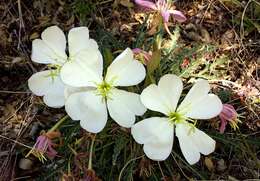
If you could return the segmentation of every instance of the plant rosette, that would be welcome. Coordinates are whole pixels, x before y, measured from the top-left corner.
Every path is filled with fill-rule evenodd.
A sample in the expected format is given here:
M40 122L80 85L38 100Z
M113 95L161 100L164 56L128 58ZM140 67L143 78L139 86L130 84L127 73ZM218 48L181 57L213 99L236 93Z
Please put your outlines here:
M85 57L89 52L93 53L94 51L97 55L101 56L98 50L98 46L95 40L89 38L89 31L87 27L81 27L73 28L69 31L68 36L68 46L69 56L67 56L66 51L66 38L63 32L58 26L52 26L47 28L43 31L41 35L41 39L37 39L33 40L32 45L32 53L31 58L33 62L44 64L47 64L48 70L41 71L34 74L29 78L28 83L29 88L35 95L39 96L43 96L44 103L50 107L57 108L64 106L65 100L64 94L64 90L66 86L63 82L60 77L60 71L62 67L66 62L73 61L79 59L85 59Z
M152 84L143 90L140 97L142 102L148 109L159 112L167 116L165 117L154 117L145 119L132 126L131 132L134 138L139 144L144 144L143 148L145 153L150 159L160 161L165 160L170 154L172 149L174 137L174 130L178 138L181 150L185 158L189 164L194 164L200 160L200 153L206 155L207 155L213 152L215 148L215 141L202 131L195 127L197 119L209 119L218 115L222 109L222 104L220 99L214 94L209 94L210 86L207 80L199 79L190 90L184 99L178 107L177 106L179 100L183 89L183 84L180 78L172 74L167 74L162 77L159 82L158 85Z
M113 61L107 69L106 74L103 79L103 58L94 51L86 55L86 59L76 59L72 61L68 61L61 69L61 78L65 84L75 87L88 88L88 90L79 90L69 95L65 103L65 109L69 116L74 120L80 120L81 127L90 132L94 133L98 133L105 127L108 117L108 111L111 118L117 122L122 127L130 128L135 123L135 116L140 116L145 113L146 109L141 102L139 94L134 93L119 89L115 87L121 86L123 87L137 85L144 79L146 74L144 66L139 61L135 60L131 49L127 48Z

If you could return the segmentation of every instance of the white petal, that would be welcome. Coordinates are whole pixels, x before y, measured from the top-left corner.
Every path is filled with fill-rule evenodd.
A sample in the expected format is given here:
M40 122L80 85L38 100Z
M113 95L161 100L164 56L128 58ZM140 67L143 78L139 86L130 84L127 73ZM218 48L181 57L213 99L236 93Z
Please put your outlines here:
M66 40L65 36L63 32L59 27L55 26L52 26L47 28L42 32L41 37L42 39L49 48L53 51L54 51L57 56L57 57L61 57L63 59L67 57L66 52L65 54L66 46Z
M207 155L213 152L215 148L215 141L206 134L198 129L196 128L192 128L190 125L183 123L176 125L176 136L178 137L181 150L185 158L188 162L190 164L194 164L199 161L200 157L200 153Z
M145 77L145 69L142 63L134 59L132 50L128 48L122 52L111 64L108 68L107 70L106 79L105 77L106 82L113 82L114 87L115 86L129 86L136 85L142 81Z
M136 115L140 116L144 114L146 111L146 109L141 102L140 97L138 94L129 92L122 90L116 89L112 89L108 99L107 100L107 104L110 116L121 126L129 128L130 127L134 124Z
M199 152L203 154L203 155L207 155L213 152L214 152L216 143L212 138L202 131L196 128L195 129L195 130L192 136L193 136L193 140L196 145L198 148Z
M206 80L199 79L191 89L181 104L178 108L178 112L185 114L185 116L195 119L208 119L212 118L216 116L220 113L222 109L222 105L221 101L216 95L212 94L208 94L210 87L208 81Z
M200 158L200 154L195 144L194 146L193 140L186 134L188 134L186 129L185 128L184 129L182 124L180 124L176 126L176 135L178 138L180 147L183 155L189 164L194 164L199 161ZM188 131L189 133L189 130Z
M78 92L81 92L93 90L96 88L88 87L73 87L66 85L64 91L64 96L66 100L70 95L71 95Z
M65 56L63 61L63 58L57 56L53 50L48 47L46 43L42 40L38 39L35 40L33 40L32 45L32 52L31 57L32 61L37 62L35 63L50 64L63 64L63 63L66 59L66 57Z
M44 103L50 107L56 108L60 108L64 106L65 102L65 98L63 92L65 90L60 90L60 92L50 92L43 97L43 99Z
M64 90L64 85L61 80L59 76L50 77L51 71L52 70L46 70L44 71L38 72L34 74L29 78L28 83L29 88L32 92L38 96L42 96L47 94L48 92L58 90L62 87Z
M64 85L59 76L50 77L51 71L52 70L47 70L45 71L39 72L34 74L29 78L28 83L29 88L32 92L38 96L44 96L44 102L50 107L62 107L64 104Z
M169 122L170 121L166 118L157 117L153 117L151 118L145 119L133 125L131 129L131 132L136 142L140 144L163 144L161 145L170 144L173 140L173 124Z
M86 92L78 92L71 95L70 95L66 101L65 105L65 109L69 116L74 120L80 120L80 125L86 130L92 133L97 133L101 131L104 128L107 121L107 111L105 102L103 101L101 96L97 96L95 91L88 91Z
M191 106L189 107L190 109L186 112L185 116L194 119L210 119L219 115L223 108L221 100L216 95L212 94L208 94L203 97L200 98L202 99L195 101L197 102L192 102Z
M171 112L175 112L176 107L183 88L183 85L181 79L176 76L172 74L167 74L162 77L159 82L157 86L153 84L144 89L142 93L141 94L141 100L144 105L149 109L151 110L160 112L166 115L167 115Z
M101 53L97 50L91 50L87 51L82 51L72 60L67 62L61 69L61 77L65 84L67 84L74 87L84 87L89 86L96 87L96 84L98 84L102 82L102 81L103 59Z
M147 157L153 160L158 161L162 161L166 159L167 159L170 154L172 150L173 141L173 136L171 137L172 141L172 142L167 144L144 144L144 146L143 148L145 153Z
M76 27L78 28L73 28L69 31L68 38L69 50L70 56L75 56L78 52L91 49L97 50L98 48L98 46L95 40L91 39L89 39L89 31L87 27Z
M168 157L171 152L173 143L174 133L173 125L167 118L153 117L151 118L145 119L137 123L131 128L131 132L136 142L140 144L144 144L144 151L147 156L151 159L161 161L159 160L164 160Z
M171 112L171 108L167 105L164 103L166 102L165 99L166 99L163 94L160 90L155 84L151 84L143 90L140 96L141 97L141 101L144 105L146 107L151 110L160 112L166 115L167 115Z
M158 87L164 96L165 100L165 104L167 104L167 108L168 107L172 108L170 109L175 111L179 99L183 88L183 84L181 79L175 75L171 74L167 74L162 77L161 78L158 84Z
M207 95L210 89L210 86L207 80L202 79L198 79L191 89L190 90L184 99L181 104L178 108L178 109L182 109L184 107L188 106L191 102L192 101L196 100L195 101L195 103L197 99L199 99L204 96Z

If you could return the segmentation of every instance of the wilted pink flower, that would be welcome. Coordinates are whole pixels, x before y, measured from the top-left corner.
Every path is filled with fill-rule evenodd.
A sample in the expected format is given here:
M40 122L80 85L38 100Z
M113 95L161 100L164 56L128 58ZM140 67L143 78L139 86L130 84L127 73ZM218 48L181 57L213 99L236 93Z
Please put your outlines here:
M52 131L54 132L48 132L43 134L38 137L35 144L28 154L27 153L26 157L32 154L36 157L42 162L44 162L46 159L44 155L46 155L49 159L53 159L57 154L57 151L52 147L55 145L52 141L52 139L60 136L60 133L56 131Z
M223 104L223 107L222 111L219 115L219 117L221 121L220 129L220 133L224 133L227 124L228 122L235 131L238 127L237 123L241 121L238 120L238 115L235 109L232 105L228 104Z
M136 58L141 60L143 64L147 65L151 59L152 57L153 56L149 53L139 48L135 48L131 50L133 51L133 52L136 57Z
M173 15L174 19L178 21L179 22L183 22L187 19L181 11L173 10L171 8L171 4L166 1L168 0L153 0L155 1L149 0L135 0L135 3L145 8L146 8L160 12L161 16L162 15L164 23L168 23L170 15Z

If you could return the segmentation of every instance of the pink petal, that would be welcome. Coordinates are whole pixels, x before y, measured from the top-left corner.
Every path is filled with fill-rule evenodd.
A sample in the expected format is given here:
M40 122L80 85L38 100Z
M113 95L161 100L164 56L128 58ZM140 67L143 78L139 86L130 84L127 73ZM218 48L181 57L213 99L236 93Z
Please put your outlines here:
M156 4L150 1L144 0L135 0L135 3L143 7L155 10L157 9Z
M235 109L232 105L228 104L223 104L223 108L222 111L219 116L221 119L224 119L228 121L231 121L237 118L237 113Z
M169 21L170 13L169 11L161 11L161 14L163 18L164 23L167 23Z
M48 140L49 139L45 136L42 135L38 137L35 144L35 149L39 150L43 152L45 152L46 148L46 145Z
M132 49L132 50L134 54L138 54L142 52L142 49L138 48L136 48Z
M221 119L221 124L219 129L220 133L224 133L225 129L226 129L227 121L225 119Z
M145 51L139 48L135 48L133 49L132 50L135 55L139 55L140 53L144 58L145 62L144 62L146 66L151 59L152 57L152 55Z
M162 8L165 7L167 3L166 0L157 0L156 5L157 3L157 6Z
M169 13L173 15L174 19L181 23L186 21L187 19L185 15L180 11L174 10L168 10Z
M53 158L57 155L57 151L51 146L49 146L47 152L46 153L49 158Z

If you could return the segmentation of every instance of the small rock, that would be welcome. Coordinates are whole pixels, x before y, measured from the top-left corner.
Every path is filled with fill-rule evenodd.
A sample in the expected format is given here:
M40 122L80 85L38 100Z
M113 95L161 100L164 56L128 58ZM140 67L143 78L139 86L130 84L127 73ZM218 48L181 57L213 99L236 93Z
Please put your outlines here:
M20 168L24 170L30 170L32 168L33 162L31 160L26 158L22 158L19 162L19 168Z

